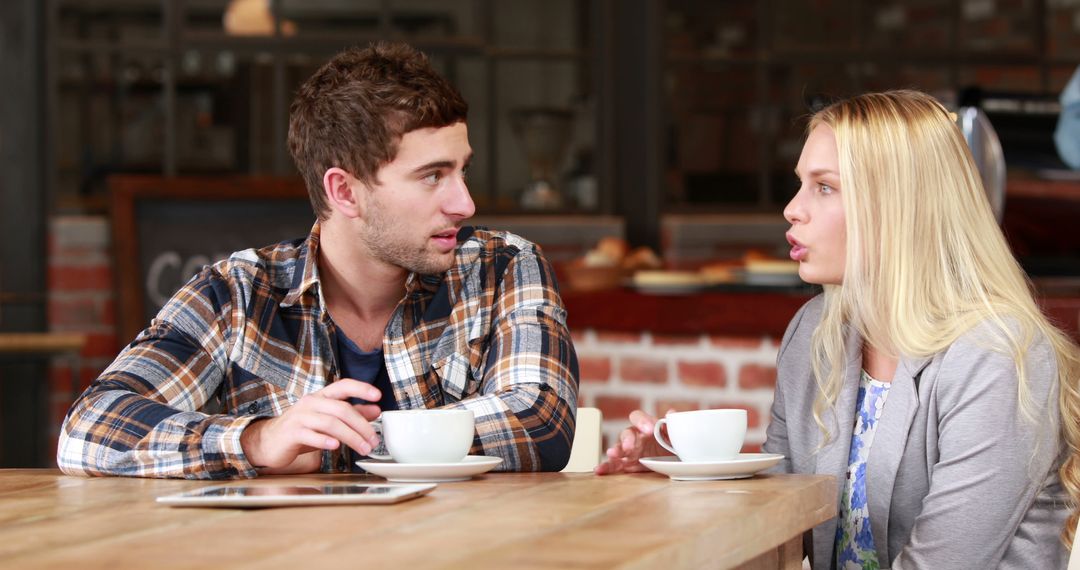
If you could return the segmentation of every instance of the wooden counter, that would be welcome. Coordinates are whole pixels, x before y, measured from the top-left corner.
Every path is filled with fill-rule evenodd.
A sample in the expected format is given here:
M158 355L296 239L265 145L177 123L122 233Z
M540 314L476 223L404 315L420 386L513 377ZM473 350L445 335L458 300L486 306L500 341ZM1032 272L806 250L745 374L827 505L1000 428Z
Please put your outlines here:
M801 568L803 532L836 515L836 483L832 477L816 475L774 475L727 481L675 482L655 473L598 477L591 474L489 474L461 483L442 483L428 496L394 505L344 506L244 509L173 508L156 504L154 497L210 485L199 481L67 477L54 470L0 470L0 568L251 568L493 568L534 569L597 568ZM264 477L245 484L384 482L380 479L354 475Z
M790 320L801 306L814 295L808 291L792 292L770 290L752 291L714 291L684 295L662 295L644 294L627 288L618 288L604 291L590 292L567 291L562 295L568 311L568 324L572 330L592 329L617 332L637 332L648 331L659 334L682 335L766 336L781 337Z
M591 292L564 291L562 296L568 311L568 323L573 332L588 329L617 332L648 332L667 335L769 336L779 339L797 310L814 295L812 291L798 290L785 291L773 290L712 291L685 295L660 295L644 294L625 287L610 290ZM1044 294L1040 299L1044 312L1058 325L1080 342L1080 292L1062 291Z

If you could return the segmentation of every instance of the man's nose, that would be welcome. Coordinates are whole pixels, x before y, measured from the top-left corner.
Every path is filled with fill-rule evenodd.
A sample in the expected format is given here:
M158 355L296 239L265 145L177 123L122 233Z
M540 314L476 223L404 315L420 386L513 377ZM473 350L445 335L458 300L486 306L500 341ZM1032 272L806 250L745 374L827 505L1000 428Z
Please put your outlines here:
M444 206L444 210L446 214L459 220L469 218L475 214L475 204L471 196L465 180L463 176L457 177Z

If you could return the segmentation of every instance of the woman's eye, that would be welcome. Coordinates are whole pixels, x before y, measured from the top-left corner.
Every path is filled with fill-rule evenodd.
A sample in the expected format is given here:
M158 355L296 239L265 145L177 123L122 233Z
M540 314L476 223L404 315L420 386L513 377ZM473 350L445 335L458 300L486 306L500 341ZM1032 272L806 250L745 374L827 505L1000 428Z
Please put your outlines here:
M827 185L823 184L819 185L819 192L823 193L824 194L829 194L833 192L833 188Z

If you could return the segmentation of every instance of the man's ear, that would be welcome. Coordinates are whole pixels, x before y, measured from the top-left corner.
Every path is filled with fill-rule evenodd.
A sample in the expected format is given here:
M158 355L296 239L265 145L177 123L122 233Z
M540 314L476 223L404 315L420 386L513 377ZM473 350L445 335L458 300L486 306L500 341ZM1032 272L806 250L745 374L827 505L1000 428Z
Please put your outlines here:
M332 209L349 218L354 218L361 215L363 202L357 193L362 190L362 185L358 184L356 178L346 171L337 167L333 167L324 172L323 184L328 203Z

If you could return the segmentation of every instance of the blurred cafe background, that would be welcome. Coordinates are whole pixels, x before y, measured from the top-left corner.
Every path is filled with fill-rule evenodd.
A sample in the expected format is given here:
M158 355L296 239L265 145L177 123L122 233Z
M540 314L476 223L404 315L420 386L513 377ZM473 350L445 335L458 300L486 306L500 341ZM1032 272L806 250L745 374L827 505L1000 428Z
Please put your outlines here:
M787 256L781 210L796 188L794 171L808 111L834 98L870 90L910 87L931 92L956 110L1008 237L1030 274L1047 312L1075 336L1080 334L1080 175L1063 160L1055 141L1063 90L1080 63L1080 0L815 0L29 0L4 0L0 10L0 284L0 467L52 466L59 422L73 400L191 274L231 251L307 234L313 218L285 145L289 102L297 86L337 50L378 39L403 39L423 49L470 103L469 132L476 155L469 179L481 224L513 230L541 244L557 267L582 370L580 405L600 407L609 439L623 426L629 411L741 406L750 412L749 451L761 446L771 400L778 342L789 317L816 291L799 281ZM1074 126L1061 136L1079 146L1080 134Z

